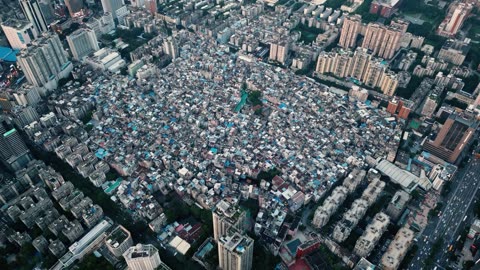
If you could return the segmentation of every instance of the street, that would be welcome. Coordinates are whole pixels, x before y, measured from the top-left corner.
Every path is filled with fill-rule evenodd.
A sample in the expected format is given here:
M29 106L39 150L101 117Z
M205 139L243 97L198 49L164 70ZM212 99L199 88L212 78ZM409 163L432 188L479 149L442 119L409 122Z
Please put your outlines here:
M465 225L464 218L467 214L474 199L480 184L480 161L476 159L472 159L464 170L455 176L453 181L458 185L452 191L452 195L448 198L445 206L441 213L441 216L434 222L430 221L421 236L417 237L418 252L409 267L409 269L431 269L435 267L438 269L444 269L448 266L449 256L448 252L449 246L455 242L460 226L462 229ZM429 257L433 246L437 241L441 241L441 245L439 250L433 259L433 266L426 268L425 263Z

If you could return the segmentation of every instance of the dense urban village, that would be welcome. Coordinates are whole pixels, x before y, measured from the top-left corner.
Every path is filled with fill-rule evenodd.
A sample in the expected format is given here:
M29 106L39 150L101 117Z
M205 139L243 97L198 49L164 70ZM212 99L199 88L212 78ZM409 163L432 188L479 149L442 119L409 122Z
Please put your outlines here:
M378 269L480 269L480 148L477 140L480 121L480 0L241 0L0 0L0 269L128 269L132 270L175 269L269 269L288 270L345 269L365 270Z

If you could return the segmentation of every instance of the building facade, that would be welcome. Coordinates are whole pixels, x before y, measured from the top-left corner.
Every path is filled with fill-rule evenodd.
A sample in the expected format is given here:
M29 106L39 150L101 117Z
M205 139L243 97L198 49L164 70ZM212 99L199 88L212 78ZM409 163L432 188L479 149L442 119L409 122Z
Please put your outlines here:
M7 20L1 24L2 29L12 49L18 49L18 50L26 48L32 41L36 39L38 35L36 30L31 22L27 21L19 20L11 18Z

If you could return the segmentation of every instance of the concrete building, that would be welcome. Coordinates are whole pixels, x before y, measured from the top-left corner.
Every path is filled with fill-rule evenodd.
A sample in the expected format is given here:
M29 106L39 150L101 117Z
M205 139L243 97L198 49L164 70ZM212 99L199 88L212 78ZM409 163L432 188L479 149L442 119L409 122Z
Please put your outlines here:
M2 29L11 47L18 50L26 48L33 40L37 38L38 34L32 23L29 21L20 20L11 18L1 24Z
M376 214L372 222L368 225L366 229L362 235L357 241L354 249L354 253L360 257L367 257L374 248L377 243L380 239L383 234L387 229L390 220L388 216L382 212Z
M84 3L84 1L82 0L64 0L70 15L72 18L83 15Z
M456 163L458 159L471 142L475 132L478 127L479 123L474 117L467 114L452 114L443 125L434 139L427 139L423 144L424 150L450 163Z
M82 28L75 31L67 37L67 41L69 45L70 50L74 59L76 60L80 60L85 57L92 53L97 51L100 49L98 43L97 38L95 33L92 29L86 28Z
M101 35L106 34L114 30L115 28L115 24L114 19L112 14L108 12L107 12L102 15L93 16L85 23L89 28L93 30L97 37L97 39L101 37Z
M165 54L169 55L172 59L176 59L179 55L178 45L177 44L175 38L174 38L170 36L164 40L163 47Z
M153 15L155 15L157 12L157 0L145 0L145 8Z
M246 228L246 213L238 207L231 204L225 200L221 200L214 209L212 213L214 236L215 241L219 241L220 237L225 236L230 228L234 228L242 233Z
M367 25L362 45L363 48L367 48L373 55L378 56L385 59L391 59L399 48L401 39L403 32L404 27L396 26L387 26L376 23L371 23Z
M25 16L32 24L34 27L37 33L42 33L48 31L48 24L43 13L42 8L38 0L20 0L20 5Z
M219 268L223 270L250 270L252 267L253 252L254 240L247 236L243 235L238 232L234 230L230 230L228 236L224 236L219 239L218 244Z
M72 69L72 65L68 60L59 38L56 34L46 34L34 41L31 46L21 51L17 58L18 62L26 77L28 82L38 87L44 87L51 90L56 88L59 79L67 77Z
M115 20L118 16L117 15L117 11L123 7L124 7L124 4L123 0L101 0L103 10L106 14L107 12L111 14Z
M390 216L392 220L398 220L398 219L406 208L407 204L409 201L411 197L408 193L402 190L398 190L394 195L392 199L389 203L386 210L386 214Z
M413 242L414 236L414 232L406 227L402 227L396 234L394 240L390 244L387 250L382 257L381 261L381 265L382 269L387 270L395 270L399 267L409 248Z
M443 21L440 24L437 30L438 34L445 37L452 37L456 35L463 25L464 21L469 17L467 16L471 13L473 6L469 3L464 3L459 1L457 2L453 2L450 7L447 15Z
M328 222L332 214L337 211L338 207L344 202L348 194L348 189L343 186L338 186L333 190L331 195L327 198L325 200L322 206L319 206L314 213L314 217L312 221L312 225L318 228L325 226Z
M157 267L164 267L162 269L169 269L160 259L157 248L152 245L147 245L137 244L137 245L129 248L123 255L126 261L129 270L154 270L159 268Z
M3 134L0 138L0 161L8 168L13 171L16 171L26 166L32 159L32 157L29 150L23 141L16 129L12 129L7 132L0 123L0 134Z
M122 226L120 225L114 229L107 237L105 242L107 247L113 255L117 257L121 257L129 248L133 246L133 241L131 237L130 232Z
M93 228L84 236L79 240L70 246L67 253L59 259L59 260L50 270L58 270L67 268L79 260L80 260L86 255L90 253L101 245L106 237L106 232L112 225L109 221L104 220Z
M278 62L284 65L287 59L290 46L288 41L282 40L284 41L272 42L270 45L270 49L269 60Z
M471 45L469 44L469 40L465 41L456 40L452 39L448 39L444 44L440 50L437 58L453 64L456 65L461 65L464 61L470 49Z
M356 44L357 36L358 38L359 33L361 33L362 23L362 19L360 15L354 15L350 16L347 16L344 20L338 45L343 48L354 48Z
M120 69L126 65L126 61L122 59L120 54L116 51L108 48L102 48L94 53L90 56L85 59L86 62L95 68L98 68L103 70L107 70L113 73L119 72Z

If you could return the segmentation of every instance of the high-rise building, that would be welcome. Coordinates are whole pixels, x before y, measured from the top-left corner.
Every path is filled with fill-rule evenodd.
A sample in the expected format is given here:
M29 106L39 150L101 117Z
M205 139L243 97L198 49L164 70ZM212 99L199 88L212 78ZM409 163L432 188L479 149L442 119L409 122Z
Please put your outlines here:
M68 10L71 17L75 17L83 14L83 10L84 6L83 0L64 0Z
M95 32L91 29L86 28L82 28L75 31L67 37L67 41L69 45L72 55L75 60L80 60L84 57L89 55L91 53L100 50L98 43Z
M153 15L157 13L157 0L145 0L145 8Z
M365 32L365 36L362 45L362 47L367 49L372 52L373 55L376 55L385 59L391 59L399 48L402 35L404 29L391 26L386 26L376 23L370 23L367 27Z
M356 42L358 35L361 31L362 25L362 19L360 15L353 15L345 18L343 24L339 41L338 45L341 47L346 48L354 48L356 44Z
M166 54L172 57L172 59L176 59L179 55L178 47L174 38L170 36L171 37L166 38L163 43L163 49L165 53Z
M16 171L20 169L25 167L32 158L28 148L23 141L16 129L12 129L7 132L0 122L0 161L8 168L13 171Z
M59 38L56 34L45 34L40 38L39 38L34 42L28 48L21 51L17 58L18 63L22 69L29 83L33 84L35 86L43 86L47 89L56 89L59 78L64 78L68 76L72 68L71 64L68 60Z
M479 125L478 121L474 117L464 113L465 114L451 114L445 122L434 139L432 140L426 140L423 145L424 150L450 163L456 163L461 154L468 146L471 142L475 132Z
M22 10L26 17L33 25L37 32L38 33L40 33L48 31L48 25L42 10L42 8L38 0L20 0L20 5L22 9Z
M107 236L106 241L106 245L109 250L113 255L117 257L121 257L125 251L127 251L133 245L133 241L131 237L130 232L122 226L120 225L116 228Z
M219 241L220 237L225 236L230 228L234 228L242 233L245 229L246 223L246 215L245 211L242 211L239 207L235 206L224 200L221 200L216 206L212 213L214 236L215 241Z
M14 49L18 49L18 50L26 48L28 44L30 44L36 37L37 39L38 34L33 25L30 21L19 20L11 18L1 24L2 29L9 42L10 46Z
M157 248L150 244L148 245L137 244L137 245L129 248L123 255L126 261L129 270L146 270L165 269L171 269L163 263L160 259Z
M439 26L437 32L440 36L451 37L455 36L462 26L465 20L467 19L473 8L474 7L470 4L458 2L454 2L450 6L448 14Z
M124 4L123 0L101 0L102 5L103 9L104 12L108 12L112 14L113 18L116 19L117 17L117 10L118 10L124 6Z
M282 41L273 42L270 44L270 48L269 59L270 60L278 62L284 65L287 59L290 46L288 41L286 41L282 40Z
M397 74L394 73L390 71L391 72L387 72L383 73L380 84L380 89L383 93L384 94L388 96L393 96L398 86L398 78Z
M218 242L218 246L219 268L223 270L250 270L252 267L254 240L247 236L241 234L233 229L229 231L228 236L224 236L220 238Z
M367 50L363 48L357 48L352 58L351 64L351 68L348 75L356 79L361 80L362 76L364 73L367 67L369 62L371 61L372 57L370 54L368 54Z

